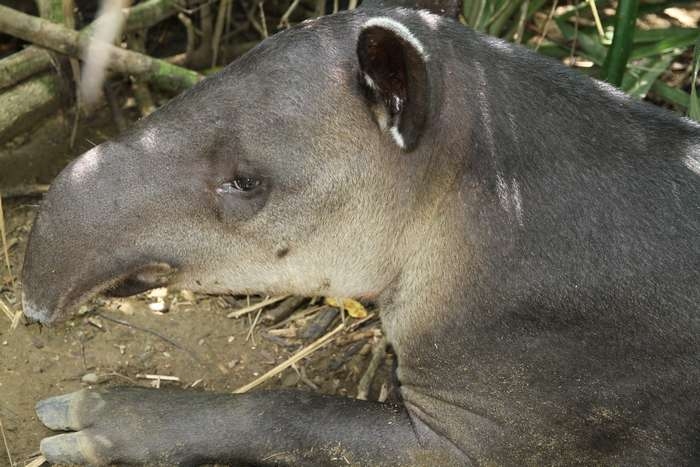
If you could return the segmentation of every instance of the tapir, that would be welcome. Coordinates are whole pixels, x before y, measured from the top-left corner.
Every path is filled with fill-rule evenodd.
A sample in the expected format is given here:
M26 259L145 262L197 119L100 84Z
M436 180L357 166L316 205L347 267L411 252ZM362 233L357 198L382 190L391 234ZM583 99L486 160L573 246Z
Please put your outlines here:
M30 237L23 273L23 305L27 317L47 324L59 321L80 303L99 293L127 294L165 285L212 293L262 293L372 298L380 307L383 330L396 355L401 403L386 404L304 392L267 389L240 395L137 388L88 389L38 402L37 416L50 429L69 432L43 439L40 449L49 461L61 463L187 465L218 462L235 465L478 466L700 465L700 125L627 96L617 90L516 45L476 33L448 17L425 10L394 7L386 2L305 22L268 39L216 75L209 77L124 133L80 156L56 178L40 209Z

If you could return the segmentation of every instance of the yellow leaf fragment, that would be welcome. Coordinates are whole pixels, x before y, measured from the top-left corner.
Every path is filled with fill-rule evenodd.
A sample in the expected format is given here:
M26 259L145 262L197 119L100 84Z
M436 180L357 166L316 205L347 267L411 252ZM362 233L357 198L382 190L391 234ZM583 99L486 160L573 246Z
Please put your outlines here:
M349 298L338 299L330 297L325 297L325 303L330 306L341 308L341 307L347 311L350 316L357 319L361 318L365 318L368 314L364 306L356 300Z

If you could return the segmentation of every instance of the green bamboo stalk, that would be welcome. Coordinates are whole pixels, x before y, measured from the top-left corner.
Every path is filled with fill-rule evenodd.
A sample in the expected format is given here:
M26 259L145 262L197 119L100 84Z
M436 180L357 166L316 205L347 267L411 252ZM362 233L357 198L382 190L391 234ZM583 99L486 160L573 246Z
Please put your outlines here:
M615 29L612 44L609 49L601 72L601 78L606 81L615 86L620 86L632 49L635 28L635 24L639 7L639 0L620 0L616 14L615 23Z

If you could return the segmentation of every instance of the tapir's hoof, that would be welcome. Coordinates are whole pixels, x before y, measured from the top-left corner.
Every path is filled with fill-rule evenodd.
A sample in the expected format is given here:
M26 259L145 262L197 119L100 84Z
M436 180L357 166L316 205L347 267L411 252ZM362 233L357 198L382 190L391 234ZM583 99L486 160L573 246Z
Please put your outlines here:
M183 433L182 426L177 426L178 418L184 415L184 419L179 420L180 424L193 422L193 418L187 419L187 410L174 410L173 404L183 407L175 392L150 390L142 388L114 388L100 391L85 390L46 399L37 403L36 410L39 420L50 429L70 432L42 439L40 446L41 452L49 462L63 464L95 465L122 464L177 465L186 464L192 453L188 453L187 441L176 436ZM172 413L178 412L177 417Z
M99 446L97 442L99 437L92 433L89 428L95 418L100 416L101 409L105 406L101 393L83 390L77 392L50 398L40 401L36 406L36 413L43 424L52 430L71 431L77 431L73 433L67 433L43 439L40 445L40 450L49 462L55 463L78 464L99 464L111 457L102 452L107 446Z
M72 419L71 412L72 402L81 397L85 397L85 390L64 395L53 397L40 401L36 406L37 415L44 425L53 430L77 430L81 428L76 420Z
M40 449L42 453L49 462L65 464L96 464L91 459L90 438L81 432L58 435L43 439L40 444Z

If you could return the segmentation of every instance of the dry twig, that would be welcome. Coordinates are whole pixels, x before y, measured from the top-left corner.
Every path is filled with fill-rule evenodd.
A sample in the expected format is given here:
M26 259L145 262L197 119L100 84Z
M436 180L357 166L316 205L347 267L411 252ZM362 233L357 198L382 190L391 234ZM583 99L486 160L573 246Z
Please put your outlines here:
M15 318L15 314L10 307L6 304L4 300L0 297L0 308L5 315L9 320L11 322L13 322Z
M278 29L285 28L289 28L290 26L289 19L294 10L296 9L300 2L300 0L294 0L287 10L284 13L280 19L278 26Z
M230 10L231 0L221 0L217 15L213 34L211 48L212 46L212 59L211 66L214 67L217 65L219 51L225 24L230 15Z
M263 33L263 37L266 38L269 36L267 28L266 19L263 6L263 1L259 1L258 5L260 13L260 22L262 29Z
M179 382L180 378L176 376L172 376L155 374L138 374L137 373L136 378L142 379L153 380L159 380L166 381Z
M254 388L280 373L291 366L327 344L343 330L345 327L341 322L337 327L308 346L302 349L287 360L278 365L253 381L233 391L236 394L244 393Z
M40 455L24 466L27 467L40 467L44 465L47 461L45 457L42 455Z
M0 420L0 433L2 436L3 441L4 445L9 461L9 465L12 466L14 465L7 441L4 429L1 418Z
M11 286L16 298L18 295L16 285L9 258L9 247L7 242L3 207L2 203L2 199L0 196L0 240L1 240L4 258L7 270L10 277ZM12 331L18 326L21 315L20 309L14 312L10 309L5 311L5 308L10 308L5 304L3 302L3 310L13 316L10 328Z
M251 325L245 339L247 342L253 335L253 333L262 312L261 308L257 313L254 320ZM253 337L253 343L255 346L255 341Z
M262 301L227 314L227 318L240 318L240 317L255 311L264 307L278 302L285 299L290 295L284 295L270 298L268 298Z
M553 18L555 12L558 5L558 0L555 0L551 8L547 18L542 28L542 31L534 49L537 52L546 36L547 36L549 27Z
M2 198L0 198L0 241L2 242L3 254L5 262L6 267L8 272L13 290L15 289L14 277L12 271L9 255L9 250L6 237L6 232L4 216L4 212L2 202Z

